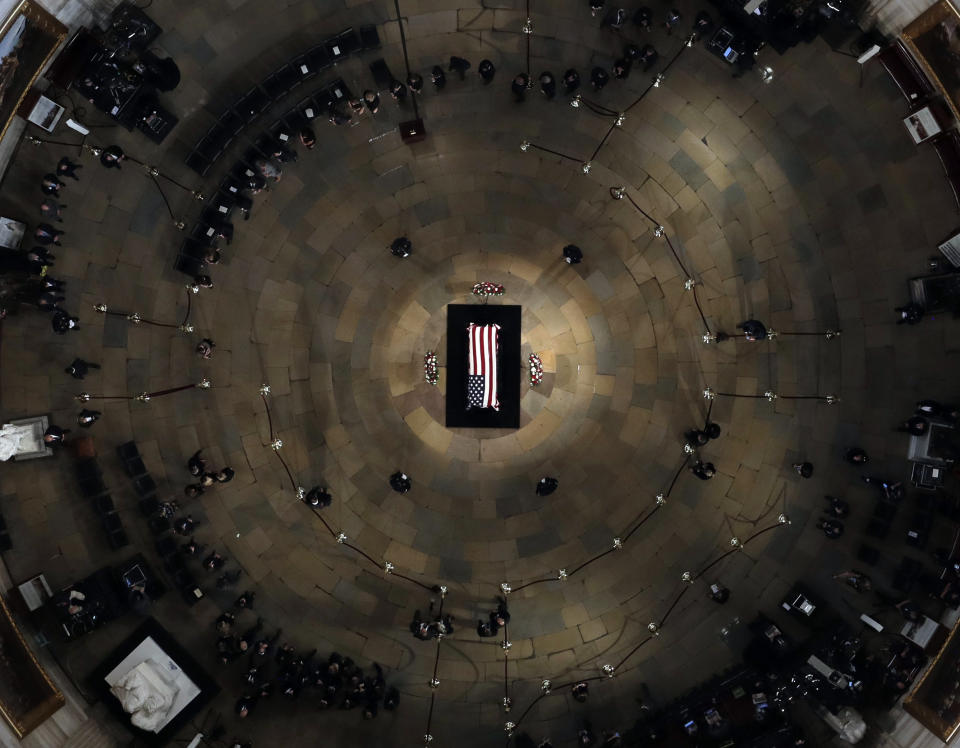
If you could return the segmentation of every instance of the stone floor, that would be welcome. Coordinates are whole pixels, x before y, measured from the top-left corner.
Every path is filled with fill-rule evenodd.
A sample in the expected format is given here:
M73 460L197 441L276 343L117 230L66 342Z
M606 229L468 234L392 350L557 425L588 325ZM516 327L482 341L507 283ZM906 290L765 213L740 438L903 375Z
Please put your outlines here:
M134 393L211 379L214 387L144 403L108 402L92 433L133 544L152 554L152 541L112 449L135 438L163 492L181 497L187 456L202 446L212 466L231 465L237 478L190 506L201 539L243 567L260 615L298 646L381 663L403 694L399 711L362 724L357 713L317 714L307 694L296 703L266 703L244 724L231 715L244 667L214 665L212 620L234 595L214 589L193 609L168 595L153 613L209 666L225 690L217 701L229 730L261 745L312 744L318 728L329 746L420 744L426 725L434 647L411 639L406 625L430 595L382 573L336 543L296 499L272 450L258 386L269 382L273 423L298 482L328 484L335 498L324 517L366 552L429 584L443 583L460 628L443 643L432 732L439 744L492 745L547 678L562 682L623 659L681 590L681 576L787 512L793 524L767 534L711 573L734 591L727 607L711 605L701 582L684 598L660 636L593 691L587 710L560 693L542 701L523 721L532 734L572 741L574 722L589 713L598 727L632 725L639 682L665 701L737 659L719 629L776 609L781 594L802 578L853 618L866 603L846 597L829 576L852 563L873 500L839 456L853 442L868 449L879 472L903 475L905 440L890 430L919 397L954 397L957 346L950 319L929 319L917 328L896 327L892 311L956 221L956 208L932 150L913 147L900 122L906 111L899 93L875 63L863 69L820 41L760 60L775 70L771 85L754 72L740 79L699 45L689 49L609 139L587 175L573 162L518 147L523 139L585 159L609 122L533 92L524 105L511 102L509 78L524 67L521 1L407 0L409 62L423 73L455 53L474 61L470 75L419 101L430 137L412 148L401 144L395 125L412 114L389 101L351 128L321 127L318 144L261 197L213 274L217 286L193 298L194 337L97 315L94 303L171 321L184 313L184 278L170 268L181 238L149 180L133 164L108 172L87 155L81 181L65 187L67 241L53 273L69 281L67 308L81 316L80 332L57 338L46 317L26 312L3 323L0 382L4 419L45 412L64 425L76 416L75 393ZM148 10L166 31L157 44L178 59L185 81L169 98L182 121L160 149L125 131L94 130L96 136L209 193L232 162L226 157L202 182L182 165L186 153L229 101L291 56L343 27L388 19L392 2L172 2ZM519 431L448 430L443 426L445 306L471 301L470 286L482 279L505 284L503 303L523 304L523 353L539 352L547 374L539 388L524 388ZM42 571L57 587L129 554L107 550L91 509L75 493L69 453L4 467L0 503L16 547L5 559L16 581ZM729 393L840 394L843 403L717 399L712 413L725 432L703 452L720 473L707 484L682 474L666 505L622 549L573 576L513 595L508 674L516 711L503 714L503 653L496 641L476 639L470 622L485 614L500 583L519 584L574 567L606 548L651 506L682 460L681 433L704 416L704 386ZM609 65L623 43L642 32L600 30L581 0L534 3L531 72ZM620 184L663 225L695 279L711 327L728 331L751 315L781 330L843 329L843 335L707 345L685 276L649 222L608 190ZM64 151L22 144L0 195L4 215L34 217L38 180ZM124 619L74 645L51 644L67 671L80 681L136 621ZM373 84L366 66L379 55L402 71L398 33L381 24L384 49L348 59L332 72L358 93ZM855 509L843 540L829 542L813 527L827 492L850 499ZM623 110L646 88L650 78L637 72L588 97ZM104 365L81 385L61 372L75 355ZM440 387L423 382L421 357L428 348L440 352ZM391 492L385 478L398 468L411 475L415 488L405 497ZM200 209L185 193L170 189L174 213L190 221ZM666 60L683 42L659 28L648 35ZM415 253L399 262L385 248L400 233L411 237ZM483 87L474 68L486 56L499 67L493 86ZM533 496L542 474L557 475L561 489L547 499ZM801 457L816 463L815 477L801 484L789 466ZM202 335L218 343L212 361L199 361L191 351ZM583 265L564 265L559 250L571 241L584 249ZM246 131L252 139L288 105L282 102ZM882 562L892 568L905 550L894 540Z

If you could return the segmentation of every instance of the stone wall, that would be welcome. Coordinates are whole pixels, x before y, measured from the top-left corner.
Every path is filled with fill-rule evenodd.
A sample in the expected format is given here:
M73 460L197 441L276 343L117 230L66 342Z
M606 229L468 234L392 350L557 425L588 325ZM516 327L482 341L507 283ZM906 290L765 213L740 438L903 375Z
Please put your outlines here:
M936 2L936 0L868 0L861 26L865 29L873 25L886 34L893 36L897 36L907 24Z

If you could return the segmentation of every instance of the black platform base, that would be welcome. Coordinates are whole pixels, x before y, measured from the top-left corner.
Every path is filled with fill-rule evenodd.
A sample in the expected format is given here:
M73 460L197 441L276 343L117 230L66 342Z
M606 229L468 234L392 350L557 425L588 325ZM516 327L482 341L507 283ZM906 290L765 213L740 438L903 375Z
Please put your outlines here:
M520 387L522 375L520 366L521 305L447 305L447 367L446 426L465 428L519 428L520 416ZM471 323L500 325L498 368L499 411L488 408L467 408L467 381L469 361L467 327Z

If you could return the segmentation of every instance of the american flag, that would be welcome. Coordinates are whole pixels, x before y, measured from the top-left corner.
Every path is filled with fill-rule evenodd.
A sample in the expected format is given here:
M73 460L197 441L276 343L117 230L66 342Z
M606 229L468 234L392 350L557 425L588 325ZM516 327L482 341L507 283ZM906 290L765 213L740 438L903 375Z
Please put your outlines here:
M478 325L472 322L467 329L469 341L469 363L467 397L467 407L492 408L498 412L499 406L497 382L498 372L498 336L501 325Z

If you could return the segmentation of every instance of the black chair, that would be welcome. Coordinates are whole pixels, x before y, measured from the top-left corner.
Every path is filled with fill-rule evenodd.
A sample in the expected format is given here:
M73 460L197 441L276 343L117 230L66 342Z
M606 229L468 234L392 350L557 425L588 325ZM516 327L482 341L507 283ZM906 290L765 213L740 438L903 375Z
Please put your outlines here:
M327 115L333 105L338 101L327 87L316 92L312 97L319 111L325 116Z
M317 75L321 67L315 65L308 53L296 57L292 62L291 65L298 78L298 84Z
M286 64L279 69L262 82L261 87L271 98L275 100L286 94L300 82L300 77L297 72L290 64Z
M158 555L162 558L177 554L178 546L175 540L170 536L166 536L156 541L155 545Z
M857 559L870 566L875 566L879 558L879 551L874 547L864 544L860 546L857 555Z
M334 102L346 102L351 96L351 92L342 79L337 79L326 88L326 92Z
M191 230L190 235L184 243L181 249L181 254L205 262L206 252L207 247L217 247L216 230L205 221L201 220L196 223ZM195 243L191 245L186 245L188 239Z
M129 441L120 445L116 449L116 453L121 460L126 461L133 459L140 459L140 454L135 441Z
M332 64L335 64L346 57L349 54L343 45L342 38L338 35L329 39L324 43L327 53Z
M186 566L184 560L177 554L173 554L171 555L167 555L163 560L164 567L171 575L175 575L179 572L186 571Z
M305 56L308 63L317 73L331 65L334 61L331 57L329 50L326 43L321 43L310 50Z
M164 517L157 515L148 518L148 526L154 535L160 535L170 530L170 521Z
M107 491L107 488L100 476L98 476L79 481L80 485L81 491L86 498L93 498Z
M207 266L205 262L199 261L193 258L182 255L178 255L174 265L174 269L189 276L193 277L205 273Z
M80 480L92 479L101 476L102 472L95 458L85 458L78 461L76 464L77 475Z
M115 531L123 528L122 521L119 516L115 511L112 511L103 515L101 520L104 528L107 533L111 533Z
M881 520L889 523L895 516L897 512L898 506L891 503L878 501L875 505L873 516Z
M94 507L98 514L106 515L115 511L115 507L111 497L108 493L94 498Z
M866 534L871 537L881 540L886 538L890 529L890 525L887 523L877 519L872 519L868 524L866 530Z
M360 49L365 50L378 49L381 45L376 25L364 25L359 28Z
M320 109L315 101L311 97L307 97L300 102L297 106L298 113L302 119L309 123L321 116L325 115L327 109Z
M159 510L159 502L155 496L149 496L141 499L138 503L139 509L142 515L146 517L150 517L156 514Z
M369 67L375 82L377 90L389 90L390 84L394 78L386 62L382 57L370 63Z
M145 474L147 471L142 459L136 458L137 459L130 460L124 463L125 472L131 477L136 477Z
M154 494L156 492L157 486L155 482L149 474L137 478L133 481L134 487L138 494L142 497Z
M361 46L361 41L352 27L348 27L341 32L337 38L337 44L344 55L350 55L360 50Z
M110 546L114 551L129 545L129 539L123 528L116 529L108 534L108 541Z
M215 127L219 129L223 134L232 138L238 134L243 128L247 121L240 111L236 111L231 108L225 111L219 118Z
M193 171L202 177L206 176L212 164L210 160L195 150L189 154L185 160L185 164Z
M194 147L194 151L212 163L218 159L234 137L216 124L201 141Z
M273 99L258 86L254 86L240 99L234 107L235 111L249 123L256 119L262 113L267 109Z

